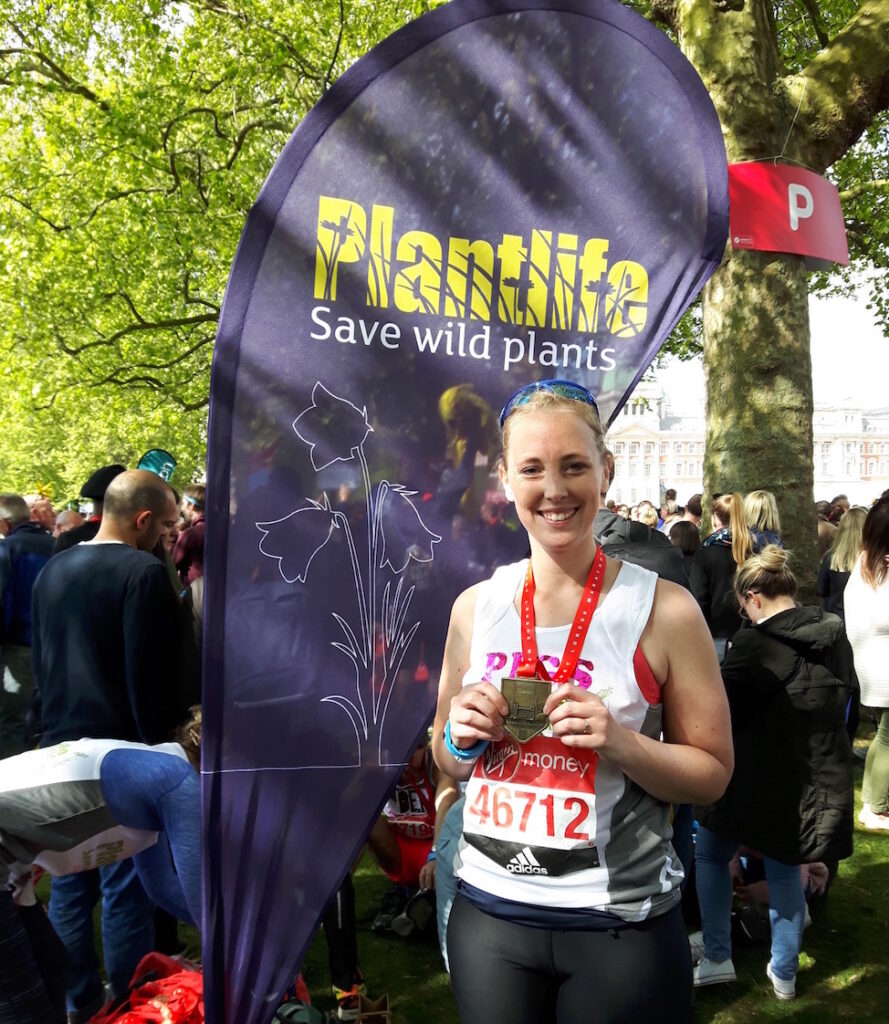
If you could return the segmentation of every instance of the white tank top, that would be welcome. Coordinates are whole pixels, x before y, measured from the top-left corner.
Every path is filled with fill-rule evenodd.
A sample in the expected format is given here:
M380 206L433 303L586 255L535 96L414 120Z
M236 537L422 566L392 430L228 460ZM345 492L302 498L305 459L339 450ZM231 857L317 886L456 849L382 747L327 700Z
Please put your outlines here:
M465 883L498 898L543 908L604 911L634 922L666 911L678 901L682 869L671 847L670 805L657 800L592 752L567 747L548 729L523 745L508 736L489 747L477 763L466 789L463 832L455 872ZM663 725L660 689L638 645L649 617L657 578L653 572L624 562L610 590L602 597L594 615L573 678L577 685L595 691L618 723L657 740ZM503 676L514 676L521 661L520 619L514 601L527 569L527 560L497 570L480 588L475 605L470 662L463 686L487 680L499 688ZM535 629L539 656L554 676L569 635L570 625Z

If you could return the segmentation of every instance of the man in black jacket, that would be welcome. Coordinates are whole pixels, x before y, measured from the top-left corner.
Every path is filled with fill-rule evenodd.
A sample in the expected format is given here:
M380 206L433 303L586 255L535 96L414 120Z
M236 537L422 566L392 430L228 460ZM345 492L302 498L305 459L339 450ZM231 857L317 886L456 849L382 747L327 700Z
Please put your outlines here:
M174 494L167 484L153 473L137 470L118 474L105 491L103 517L95 538L52 557L33 589L33 665L41 702L42 746L85 737L159 743L185 715L178 696L177 658L179 634L177 601L163 563L150 554L163 530L171 528L178 515ZM86 1021L105 1000L92 938L92 911L101 887L104 961L114 996L123 995L137 963L153 946L152 906L129 859L90 872L53 879L49 917L67 949L71 965L67 998L70 1022Z

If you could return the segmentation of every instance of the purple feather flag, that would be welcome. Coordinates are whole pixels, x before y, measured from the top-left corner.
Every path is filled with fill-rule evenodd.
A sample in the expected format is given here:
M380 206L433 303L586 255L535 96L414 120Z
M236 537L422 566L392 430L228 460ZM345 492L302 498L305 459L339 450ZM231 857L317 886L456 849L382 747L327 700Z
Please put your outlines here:
M450 605L460 590L523 554L524 543L496 494L497 411L519 384L552 376L576 380L597 393L604 420L613 419L670 331L721 259L729 223L726 161L717 116L696 73L667 38L636 14L611 0L457 0L396 32L344 74L288 141L247 221L226 293L214 359L210 415L203 766L205 849L204 959L207 1020L214 1024L266 1024L291 983L326 904L351 864L433 708Z

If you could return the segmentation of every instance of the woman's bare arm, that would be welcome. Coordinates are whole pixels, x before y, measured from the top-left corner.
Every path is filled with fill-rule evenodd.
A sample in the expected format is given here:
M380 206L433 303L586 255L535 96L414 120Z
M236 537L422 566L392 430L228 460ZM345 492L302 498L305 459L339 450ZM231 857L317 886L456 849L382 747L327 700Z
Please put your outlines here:
M544 708L554 725L554 733L568 746L593 748L654 797L668 802L708 804L721 797L732 775L733 761L730 715L712 640L698 606L687 590L659 579L649 620L639 645L662 689L664 742L651 739L616 723L597 696L568 683L553 692Z

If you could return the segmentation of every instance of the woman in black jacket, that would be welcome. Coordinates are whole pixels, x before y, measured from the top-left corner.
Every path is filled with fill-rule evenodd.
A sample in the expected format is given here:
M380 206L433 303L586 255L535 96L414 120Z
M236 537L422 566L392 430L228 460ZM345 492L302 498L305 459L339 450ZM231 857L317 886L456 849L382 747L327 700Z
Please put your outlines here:
M730 940L731 883L728 864L741 843L762 854L769 886L772 958L766 970L778 998L793 999L806 908L799 865L822 860L830 865L851 855L853 799L851 748L843 720L852 670L851 651L840 619L815 607L798 607L795 601L796 581L787 566L788 552L769 544L761 554L750 557L736 574L734 589L738 603L753 625L733 636L722 669L732 715L736 770L722 799L698 811L699 827L696 851L696 881L702 917L704 957L694 970L696 986L734 980Z
M733 582L736 570L754 551L754 536L746 525L742 496L737 492L718 496L713 503L711 516L713 531L704 541L693 558L689 575L691 590L702 610L716 648L718 657L722 660L728 640L740 627L742 623L733 589Z

